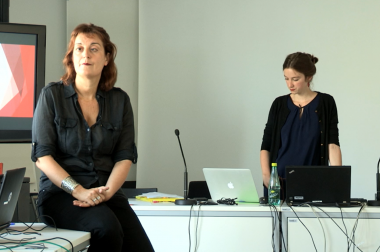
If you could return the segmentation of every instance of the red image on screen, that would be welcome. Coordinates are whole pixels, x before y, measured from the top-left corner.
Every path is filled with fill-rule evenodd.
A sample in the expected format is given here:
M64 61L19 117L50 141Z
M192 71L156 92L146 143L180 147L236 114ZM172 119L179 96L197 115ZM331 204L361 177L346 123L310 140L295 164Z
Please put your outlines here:
M34 89L35 69L35 54L36 50L34 45L30 45L0 44L0 117L26 117L33 118Z

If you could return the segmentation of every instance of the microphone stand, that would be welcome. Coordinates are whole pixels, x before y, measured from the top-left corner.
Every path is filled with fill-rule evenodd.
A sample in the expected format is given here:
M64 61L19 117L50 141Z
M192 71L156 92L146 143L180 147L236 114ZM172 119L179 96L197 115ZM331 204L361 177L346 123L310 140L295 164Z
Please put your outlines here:
M377 165L376 181L377 193L375 195L375 200L368 200L367 203L368 206L380 206L380 175L379 170L380 158Z
M188 184L188 175L186 163L182 148L179 136L179 130L177 129L176 128L175 133L177 136L179 143L182 155L184 162L185 167L184 176L184 199L179 199L175 200L175 204L178 205L196 205L197 201L195 200L189 199L187 198Z

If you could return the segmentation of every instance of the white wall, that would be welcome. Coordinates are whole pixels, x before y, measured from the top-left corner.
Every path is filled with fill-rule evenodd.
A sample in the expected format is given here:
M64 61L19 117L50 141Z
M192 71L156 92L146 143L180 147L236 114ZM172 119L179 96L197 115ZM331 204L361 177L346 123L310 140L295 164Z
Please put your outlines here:
M119 50L117 61L119 72L118 86L127 91L131 97L137 126L138 119L138 143L139 156L137 180L139 186L158 187L160 191L182 194L183 164L174 129L179 128L189 170L189 180L203 180L202 167L249 167L253 172L258 189L261 190L261 177L259 161L259 152L263 130L270 104L276 96L288 93L280 70L286 54L298 51L311 52L320 58L314 83L315 90L329 93L334 96L338 105L343 162L353 167L352 182L352 196L372 198L375 190L374 174L379 156L379 143L376 128L379 122L377 115L379 110L377 77L380 37L378 30L380 20L377 14L380 3L374 0L359 2L351 0L305 2L297 0L269 2L250 0L198 0L190 1L176 0L142 1L132 0L113 0L105 2L100 0L11 0L9 22L47 24L47 51L46 82L58 80L63 72L61 63L67 44L67 35L79 22L92 22L106 28ZM29 144L0 145L0 159L7 168L26 166L32 170ZM136 166L127 180L134 180Z
M156 187L163 192L183 194L183 163L174 129L179 128L189 172L189 180L204 180L202 167L246 167L251 169L260 194L262 194L259 154L263 131L271 103L277 96L288 93L282 73L282 64L287 54L298 51L312 53L320 59L317 65L317 74L314 79L314 89L334 96L338 107L340 138L344 165L352 165L352 196L373 199L375 190L375 175L380 147L378 131L380 103L379 96L378 74L380 54L380 19L378 13L380 2L374 0L361 2L351 0L329 1L307 1L291 0L287 1L217 0L197 0L191 1L163 0L158 1L140 0L139 5L139 149L140 153L137 176L138 187Z

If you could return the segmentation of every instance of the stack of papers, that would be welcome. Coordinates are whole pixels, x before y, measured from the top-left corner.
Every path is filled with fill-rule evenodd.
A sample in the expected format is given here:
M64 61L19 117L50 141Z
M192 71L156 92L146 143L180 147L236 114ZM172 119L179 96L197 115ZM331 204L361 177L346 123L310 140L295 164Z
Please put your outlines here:
M156 203L161 202L173 202L177 199L183 199L183 197L177 195L171 194L162 193L158 192L151 192L147 193L144 193L141 195L136 196L136 199L144 201Z

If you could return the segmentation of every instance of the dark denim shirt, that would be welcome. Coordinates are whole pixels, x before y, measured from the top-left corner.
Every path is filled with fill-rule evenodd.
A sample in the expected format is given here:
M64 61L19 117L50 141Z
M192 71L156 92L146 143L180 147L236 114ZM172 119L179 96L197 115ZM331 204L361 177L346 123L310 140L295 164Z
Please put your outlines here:
M106 92L98 90L96 96L99 106L99 113L95 124L89 127L83 116L73 84L66 87L61 81L49 84L42 89L34 114L32 130L32 152L31 157L34 162L40 157L51 155L60 166L64 169L79 183L87 189L93 184L105 185L116 162L123 160L130 160L135 164L137 160L137 151L135 145L135 141L133 113L129 97L121 88L114 88ZM51 195L63 191L53 184L43 172L40 179L40 191L46 191Z

